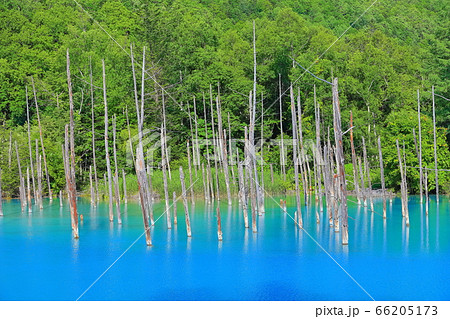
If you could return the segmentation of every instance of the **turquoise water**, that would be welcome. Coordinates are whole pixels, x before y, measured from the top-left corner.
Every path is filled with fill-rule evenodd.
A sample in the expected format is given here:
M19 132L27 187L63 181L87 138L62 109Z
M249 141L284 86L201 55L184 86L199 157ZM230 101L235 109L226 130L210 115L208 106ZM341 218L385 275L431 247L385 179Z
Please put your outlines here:
M192 238L187 238L182 205L178 202L178 225L167 231L165 217L159 219L152 229L153 247L145 246L142 218L137 204L121 205L125 213L122 226L108 221L107 203L93 210L87 201L79 199L79 212L84 215L84 221L79 224L80 240L72 239L68 206L59 207L59 201L44 203L44 211L34 208L32 214L21 213L18 200L4 201L4 216L0 218L0 300L76 300L81 296L80 300L370 300L372 296L376 300L450 300L450 252L449 241L450 219L448 198L443 198L438 207L432 197L429 217L421 210L416 197L411 197L409 202L411 226L408 230L402 222L400 200L396 198L392 205L388 205L387 220L349 202L349 246L340 245L340 234L329 227L323 215L319 226L315 222L315 207L303 211L304 230L298 229L291 218L279 208L275 201L266 198L266 214L258 218L258 234L244 228L242 212L237 203L230 208L221 204L223 242L218 242L214 209L199 201L191 208ZM288 198L288 214L293 216L295 203L293 198ZM155 208L155 215L160 216L164 208L159 203ZM375 201L375 211L382 213L381 201Z

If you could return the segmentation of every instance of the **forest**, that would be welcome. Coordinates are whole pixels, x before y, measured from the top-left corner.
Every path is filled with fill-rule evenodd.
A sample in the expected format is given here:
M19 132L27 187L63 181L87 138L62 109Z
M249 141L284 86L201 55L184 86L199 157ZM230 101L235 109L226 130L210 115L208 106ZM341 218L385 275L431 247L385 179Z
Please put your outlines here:
M137 86L145 90L143 126L149 136L160 130L165 112L170 162L175 175L180 165L187 168L186 143L192 139L192 119L198 123L198 138L212 138L212 131L205 128L205 119L218 118L211 102L220 96L224 126L232 139L242 139L249 120L248 96L254 85L253 22L255 26L257 101L256 139L275 140L281 137L280 117L285 140L293 137L289 95L290 85L301 95L304 139L315 140L314 89L321 114L320 124L324 142L327 129L333 127L332 94L329 82L338 77L343 130L350 128L350 111L353 115L353 130L356 152L362 156L362 138L365 138L368 159L373 175L372 187L380 189L377 138L381 138L387 187L394 191L400 190L400 173L395 145L397 139L405 145L409 193L418 193L419 175L414 132L418 132L418 104L421 114L422 167L434 168L432 105L434 96L437 127L437 158L441 193L450 193L450 175L445 170L450 169L449 46L449 2L436 0L391 1L309 0L237 0L5 0L0 3L0 162L3 197L17 197L19 189L18 157L23 169L30 165L28 134L29 127L34 155L36 141L42 153L39 125L42 129L42 142L45 147L49 181L55 194L66 185L61 147L64 142L64 126L69 123L69 99L66 68L66 51L70 53L74 108L77 190L89 192L89 170L93 163L92 132L94 137L99 179L106 172L102 64L104 59L111 140L113 127L111 119L115 115L118 166L124 170L132 183L135 169L129 158L129 138L137 136L138 130L130 49L131 45L137 65L146 67L146 78L137 78ZM280 178L280 149L266 142L261 152L265 163L272 164L276 175L273 191L288 191L294 189L293 164L287 163L287 181ZM160 175L161 155L152 141L143 148L149 164ZM349 134L344 134L345 170L352 171ZM434 172L429 172L428 187L432 193L435 187ZM202 145L201 154L206 154L207 148ZM203 192L199 184L195 192Z

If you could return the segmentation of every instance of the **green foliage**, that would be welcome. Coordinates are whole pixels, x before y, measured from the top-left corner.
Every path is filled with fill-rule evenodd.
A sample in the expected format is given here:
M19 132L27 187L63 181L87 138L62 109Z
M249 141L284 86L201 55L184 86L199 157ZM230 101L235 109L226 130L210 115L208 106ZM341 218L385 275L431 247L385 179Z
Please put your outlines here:
M107 98L110 121L113 114L117 116L117 136L118 166L125 169L132 181L133 167L127 160L128 134L124 109L128 107L131 136L135 138L137 131L133 79L129 54L130 43L134 45L138 91L141 87L142 50L146 47L145 116L144 126L151 134L159 131L162 120L162 91L164 95L172 166L186 165L186 142L191 139L194 96L196 100L200 138L212 137L211 125L206 136L205 117L209 124L213 115L217 122L215 98L219 94L226 129L226 113L230 114L232 138L243 138L244 127L249 123L248 96L253 87L253 20L256 28L257 72L257 101L264 101L264 139L274 139L280 136L278 94L287 90L291 82L301 93L304 139L315 139L313 89L316 84L317 101L322 113L322 140L327 139L327 128L332 126L331 86L308 75L298 64L327 81L338 76L343 128L349 127L349 110L353 111L355 143L358 156L362 153L361 138L365 136L375 184L378 166L375 134L382 136L388 186L397 189L399 176L394 139L405 140L408 166L417 166L412 130L417 127L417 118L412 110L416 107L416 90L420 88L423 119L423 146L424 166L433 167L432 137L430 133L431 99L431 85L442 96L449 97L449 36L448 2L435 0L417 0L406 2L381 0L372 7L356 23L352 24L371 3L346 0L275 1L269 0L162 0L150 1L88 0L81 3L88 15L71 0L5 0L0 5L0 166L3 170L3 184L8 196L17 195L17 160L14 155L9 166L9 131L18 144L23 167L29 164L27 148L25 86L30 102L32 143L39 138L34 101L31 89L31 75L35 81L52 188L56 190L64 187L61 146L68 117L68 101L65 52L69 48L75 107L77 187L85 190L89 183L88 172L92 164L90 70L92 65L96 152L99 177L105 173L104 120L101 60L105 59ZM450 112L445 99L437 96L435 101L438 126L438 167L448 168L448 142L450 138ZM265 162L274 164L276 181L265 185L282 192L293 189L293 171L289 160L287 182L279 180L279 148L266 144L263 154ZM285 138L292 135L289 95L280 97ZM156 138L144 147L153 151L152 167L160 166L160 152ZM408 181L411 191L418 191L418 170L408 169ZM439 175L443 185L450 185L446 172ZM348 134L344 139L344 148L350 150ZM434 173L430 172L430 188L434 187ZM346 35L330 46L351 25ZM109 138L112 151L112 129L110 124ZM211 115L210 87L214 110ZM258 102L257 127L261 112ZM346 162L350 162L350 152L346 152ZM201 147L202 154L206 154L206 146ZM282 82L281 90L278 83L279 76Z

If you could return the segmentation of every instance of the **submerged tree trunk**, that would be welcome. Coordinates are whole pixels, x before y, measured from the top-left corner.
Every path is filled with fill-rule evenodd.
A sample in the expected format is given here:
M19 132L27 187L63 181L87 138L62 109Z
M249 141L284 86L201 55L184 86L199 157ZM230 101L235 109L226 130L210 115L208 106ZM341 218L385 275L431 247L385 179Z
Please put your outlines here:
M146 242L147 246L151 246L152 244L149 224L148 220L146 194L146 175L143 152L142 147L142 143L139 143L136 152L136 158L135 167L138 184L139 194L140 201L143 218L144 228L146 238Z
M162 141L161 145L162 145L161 149L161 153L163 180L164 185L165 205L165 212L166 216L167 228L170 229L172 228L171 223L170 211L169 206L169 200L168 187L166 171L166 166L167 164L165 156L166 156L164 140L165 140L164 133L164 129L162 124L161 130L162 134L161 137Z
M107 96L106 91L106 82L105 67L105 63L102 59L103 75L103 90L104 104L104 108L105 138L104 136L105 143L106 165L107 171L108 183L109 217L110 222L113 222L114 217L113 216L113 204L112 181L112 174L111 169L109 149L108 140L108 126L109 122L108 117Z
M119 174L117 162L116 140L116 117L114 114L113 119L113 151L115 168L114 177L114 187L115 195L116 211L118 220L118 224L122 224L121 212L120 207L120 201L119 180Z
M33 190L33 196L36 204L36 188L34 174L34 168L32 152L31 140L30 125L29 107L28 94L28 90L26 86L26 95L27 115L27 126L28 140L29 154L30 162L31 174Z
M181 166L180 167L179 169L180 173L180 177L182 192L182 198L185 215L185 219L187 235L189 237L191 237L191 228L189 215L188 204L187 199L185 182L183 170Z
M347 192L345 175L344 158L343 145L342 138L341 121L340 106L338 92L338 80L336 77L333 81L333 117L334 121L335 141L336 149L337 165L340 190L341 208L341 217L342 223L341 227L342 231L342 244L347 246L348 242L348 219L347 196Z
M52 202L52 193L48 171L47 164L45 149L43 141L43 137L41 125L40 121L39 110L37 101L37 97L33 78L32 76L32 84L35 102L37 119L38 120L38 124L40 137L42 152L43 157L44 161L44 166L45 170L48 189L48 191L50 202ZM67 67L68 81L70 81L70 68L69 52L67 49ZM73 123L70 125L73 126Z
M382 189L383 207L383 218L386 219L386 197L385 184L384 169L382 152L381 145L381 141L379 136L378 138L378 148L379 152L380 172L380 176Z
M99 200L98 189L98 178L97 174L96 155L95 136L94 107L94 100L93 79L92 72L91 57L89 60L90 74L91 106L91 113L92 145L93 164L94 172L95 190L94 195L95 199L93 203L94 207Z

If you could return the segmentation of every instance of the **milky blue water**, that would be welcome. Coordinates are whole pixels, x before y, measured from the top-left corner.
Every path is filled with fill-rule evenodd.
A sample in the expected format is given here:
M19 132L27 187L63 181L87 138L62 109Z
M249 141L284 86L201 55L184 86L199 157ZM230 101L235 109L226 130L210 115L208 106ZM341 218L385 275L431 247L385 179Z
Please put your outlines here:
M80 240L72 239L68 206L59 207L59 202L45 202L43 211L33 208L33 214L21 213L18 200L4 201L4 216L0 218L0 300L76 300L81 296L80 300L372 300L450 300L450 218L448 198L443 198L438 207L432 197L429 216L421 209L417 198L411 197L409 202L411 226L406 228L402 219L400 199L396 199L388 208L386 221L380 216L349 202L349 246L341 246L339 233L335 233L322 215L320 225L316 224L314 207L303 211L304 230L298 229L289 215L294 216L294 198L288 198L288 214L281 211L276 201L266 198L266 214L257 218L258 233L245 229L242 212L237 203L230 208L221 204L223 243L217 240L215 210L200 201L191 206L192 238L187 238L182 205L178 203L178 225L168 231L164 215L152 229L153 247L146 247L143 233L142 216L136 203L121 206L125 214L122 225L109 222L107 204L103 203L93 210L87 200L79 199L79 212L85 216L79 226ZM161 204L155 206L155 216L161 215L163 208ZM382 213L381 201L375 201L375 211Z

